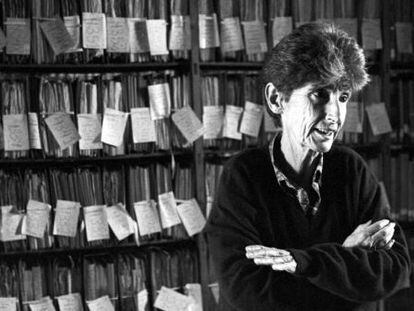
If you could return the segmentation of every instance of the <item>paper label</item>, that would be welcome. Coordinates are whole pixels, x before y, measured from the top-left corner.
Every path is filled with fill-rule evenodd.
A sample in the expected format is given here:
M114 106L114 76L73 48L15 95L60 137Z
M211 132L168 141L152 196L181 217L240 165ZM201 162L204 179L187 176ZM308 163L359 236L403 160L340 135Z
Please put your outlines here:
M80 136L71 118L70 114L64 113L58 112L60 113L55 113L47 117L45 121L48 127L59 146L62 150L74 144L79 140L80 140Z
M117 147L122 145L124 138L124 134L128 117L128 113L109 108L105 108L104 119L103 117L102 135L101 142Z
M6 53L10 55L30 55L31 32L30 23L30 19L20 18L7 18L6 23L6 38L7 36L6 45Z
M261 21L246 21L242 22L244 34L246 49L247 54L259 53L264 53L268 51L267 44L265 29L264 23Z
M412 38L413 24L411 23L396 22L395 25L396 33L397 51L400 53L409 53L409 54L413 53L413 43Z
M261 124L263 119L263 106L247 101L246 100L244 112L242 118L240 128L240 132L247 135L254 137L258 137L260 129Z
M150 201L145 201L135 202L134 205L135 214L137 219L138 225L138 229L141 236L142 236L154 233L161 232L161 226L159 216L156 207L156 203L152 200Z
M181 223L180 219L177 212L177 208L176 201L174 195L172 191L169 192L161 194L158 195L158 197L162 227L165 229Z
M171 101L170 88L168 83L162 83L160 84L149 85L148 88L149 97L150 105L151 119L154 120L165 118L169 117L171 112Z
M2 216L1 219L1 225L0 230L1 236L1 241L5 242L9 241L13 241L22 240L26 239L26 236L18 233L18 229L22 227L23 218L23 214L15 213L13 212L13 208L12 204L7 206L2 206L1 209Z
M202 296L201 285L197 283L191 283L185 285L185 291L187 296L192 299L192 302L188 308L187 311L203 311L202 302Z
M381 20L379 19L364 19L363 18L361 32L362 30L362 44L363 48L367 50L371 50L382 49L382 43L381 24Z
M86 229L86 234L88 242L99 240L109 239L109 230L106 211L106 205L97 205L93 206L83 207L84 216Z
M49 296L47 296L38 300L30 302L29 304L30 308L31 311L56 311L52 301Z
M82 27L83 47L91 49L105 49L107 46L106 38L107 40L106 31L106 23L105 14L101 13L82 12Z
M83 308L81 296L79 293L71 293L69 294L56 297L59 307L59 311L83 311Z
M27 205L26 230L26 235L32 236L38 238L43 238L45 233L46 227L49 221L49 214L51 209L50 205L45 203L33 200L29 200Z
M391 125L389 119L387 111L384 103L376 103L365 106L365 109L367 113L369 121L370 121L371 128L374 135L378 135L388 133L392 131Z
M220 46L220 41L219 37L217 17L216 14L208 15L203 14L199 14L199 44L201 49L212 48Z
M204 130L203 125L189 105L184 107L175 112L172 116L172 120L189 143L193 142L201 136L203 135Z
M3 115L3 121L4 149L7 151L17 151L28 150L30 149L27 116L26 114L12 114L8 115Z
M171 27L169 39L169 50L191 50L191 35L190 20L190 16L171 15Z
M90 311L115 311L115 309L110 300L109 295L108 297L107 295L91 301L87 301L87 304Z
M139 18L127 18L128 22L129 41L130 47L130 53L144 53L149 52L150 48L149 46L148 35L147 31L146 20Z
M223 126L224 120L224 110L222 106L212 106L203 106L203 116L204 136L203 134L204 139L215 139L220 138Z
M338 25L339 27L340 28L346 32L352 37L355 39L359 38L358 37L358 25L357 18L335 18L334 21L334 23Z
M39 126L37 113L31 112L29 112L28 115L29 136L29 145L31 149L42 149L42 147L40 135Z
M57 200L56 207L54 223L53 231L53 235L66 236L71 237L75 237L77 233L77 229L78 225L80 209L81 206L79 202L75 202L62 200Z
M1 50L6 46L6 37L2 29L0 27L0 53L4 51Z
M81 50L80 33L80 17L79 15L75 15L73 16L64 16L64 24L73 42L73 46L72 47L68 52L74 52L79 51Z
M242 139L242 135L238 130L241 117L241 116L243 112L243 108L241 107L231 105L227 105L226 108L224 120L223 135L223 137L231 138L233 139L240 140Z
M273 20L272 28L272 32L273 46L277 44L281 39L293 31L293 26L292 17L288 16L289 17L275 17Z
M177 206L177 211L186 230L189 236L192 236L202 231L205 225L206 221L196 200L192 199L183 202Z
M172 289L162 286L154 303L154 307L166 311L171 311L186 310L193 301L188 297L175 291Z
M151 119L150 112L150 108L146 107L140 108L131 108L131 118L133 137L133 142L137 143L156 142L156 137L155 122Z
M107 51L110 52L129 53L130 50L129 45L129 32L128 23L126 18L116 17L106 17L107 29Z
M0 297L0 311L17 311L17 298L15 297Z
M101 135L102 131L101 122L101 114L78 114L77 116L79 132L80 136L79 145L80 150L102 149Z
M127 212L125 208L122 204L118 204L106 208L108 223L111 229L114 233L118 240L120 241L124 239L130 235L134 233L134 228L130 225L134 222Z
M147 19L146 23L148 38L149 42L150 54L154 56L157 55L168 55L167 42L167 25L166 20L162 19Z
M237 51L245 49L244 48L241 30L240 22L238 17L230 17L222 20L221 23L221 30L220 34L222 51L225 52L232 52Z
M69 51L74 47L74 43L64 23L60 18L56 18L56 19L41 21L40 26L43 32L55 55L58 55L65 52Z
M362 133L363 129L362 128L362 124L360 114L361 110L359 102L351 101L347 103L347 112L345 122L343 127L343 131L345 132Z
M138 311L144 311L146 310L146 306L148 301L148 293L146 289L145 289L141 291L137 294L138 304Z

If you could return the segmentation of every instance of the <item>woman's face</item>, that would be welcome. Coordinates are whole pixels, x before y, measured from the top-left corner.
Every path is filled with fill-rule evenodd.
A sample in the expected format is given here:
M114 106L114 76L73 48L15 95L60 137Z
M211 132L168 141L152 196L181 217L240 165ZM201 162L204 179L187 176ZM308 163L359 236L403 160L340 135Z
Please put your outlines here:
M345 120L347 104L351 96L351 91L347 90L337 90L327 87L316 87L310 83L302 87L294 90L289 100L283 103L283 112L281 116L282 120L283 132L293 144L297 143L314 151L319 152L326 152L330 150L335 139Z

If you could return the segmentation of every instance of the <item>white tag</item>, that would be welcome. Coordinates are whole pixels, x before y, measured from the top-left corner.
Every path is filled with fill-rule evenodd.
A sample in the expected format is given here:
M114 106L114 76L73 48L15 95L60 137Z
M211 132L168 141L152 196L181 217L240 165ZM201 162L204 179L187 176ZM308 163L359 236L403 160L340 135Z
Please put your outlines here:
M42 149L39 127L39 126L37 113L31 112L29 112L28 115L29 138L29 144L31 149Z
M26 230L26 234L38 238L43 238L45 233L46 227L49 221L49 214L51 209L50 205L45 203L33 200L29 200L27 205Z
M118 17L106 17L107 29L107 51L110 52L129 53L130 50L129 45L129 40L128 23L126 18Z
M103 149L101 139L102 130L101 121L101 114L77 114L78 125L79 131L80 136L79 145L80 150Z
M381 20L379 19L364 19L363 18L361 32L362 30L362 42L363 48L367 50L371 50L382 49L382 41L381 24Z
M106 211L106 205L97 205L93 206L83 207L86 230L87 241L89 242L97 240L102 240L109 239L109 230Z
M201 49L212 48L220 46L220 42L218 30L218 26L217 17L215 13L211 15L199 14L199 44Z
M396 22L395 25L396 33L397 51L400 53L407 53L409 54L413 53L413 49L412 44L413 46L412 36L413 24L408 22Z
M148 301L148 293L146 289L143 289L145 290L141 290L137 295L138 305L138 311L144 311L146 310L146 306Z
M148 88L149 97L150 105L151 119L154 120L165 118L169 117L171 112L171 101L170 88L168 83L162 83L160 84L149 85Z
M133 142L137 143L156 142L156 137L155 122L151 119L150 112L150 108L146 107L142 107L140 108L131 108L131 118L133 137Z
M230 17L222 20L221 23L221 30L220 34L222 51L225 52L232 52L237 51L245 49L244 48L241 29L240 22L238 17Z
M81 138L71 118L70 114L64 113L54 113L46 118L45 121L52 134L59 146L62 150L73 145Z
M103 119L102 133L101 142L117 147L122 145L124 138L124 134L127 121L128 117L128 113L120 111L110 108L105 108L104 118Z
M80 32L81 25L80 24L80 17L79 15L75 15L73 16L64 16L64 23L67 30L72 39L73 43L73 44L72 48L67 52L72 52L81 51Z
M167 25L166 20L162 19L148 19L146 22L148 37L149 42L150 54L154 56L157 55L168 55L167 42Z
M187 311L203 311L202 300L202 296L201 285L197 283L191 283L185 285L185 289L186 293L187 296L192 299L192 302L188 308Z
M0 297L0 311L17 311L17 298L15 297Z
M149 52L150 47L149 46L148 35L147 31L146 20L141 18L127 18L128 22L129 41L130 47L130 53L144 53Z
M26 114L12 114L8 115L4 114L3 117L3 121L4 149L7 151L21 151L30 149L29 140L28 123Z
M374 135L378 135L388 133L392 131L392 130L388 115L385 105L385 103L374 103L366 106L365 109L367 113L369 121L370 121L371 128Z
M164 311L178 311L187 310L188 306L192 303L192 300L188 297L175 291L172 289L162 286L156 299L154 303L154 307L160 309Z
M190 16L171 15L171 27L169 41L169 50L191 50L191 35L190 20Z
M206 221L196 200L192 198L191 200L187 200L183 202L177 206L177 211L186 230L189 236L192 236L202 231L205 225Z
M141 236L142 236L154 233L161 232L161 226L159 216L156 207L156 203L152 200L150 201L145 201L135 202L134 205L135 214L137 219L139 232Z
M218 106L212 105L214 106L203 106L203 116L204 136L203 134L204 139L213 139L220 138L223 126L224 120L224 110L222 106Z
M189 143L193 142L201 136L203 135L204 130L203 125L189 105L184 107L175 112L172 116L172 120Z
M273 21L272 30L272 32L273 46L277 44L281 39L287 35L292 32L293 26L292 17L288 16L286 17L275 17Z
M174 195L172 191L169 192L161 194L158 195L158 197L162 227L165 229L181 223L180 219L177 212L177 208L176 201Z
M347 105L347 112L345 122L343 127L343 131L345 132L362 133L362 124L360 114L360 105L359 103L354 101L350 101Z
M231 138L233 139L240 140L242 139L242 135L238 130L241 117L244 108L240 107L231 105L227 105L226 108L224 120L223 135L223 137Z
M244 34L246 49L247 54L259 53L264 53L268 51L267 44L265 29L264 23L261 21L247 21L243 22L242 21Z
M82 12L82 29L83 47L91 49L106 49L107 45L106 38L107 40L106 31L106 21L104 13L98 13Z
M71 237L75 237L77 233L77 230L79 219L80 208L81 206L79 202L68 201L62 200L57 200L55 214L53 231L53 235L66 236Z
M18 233L18 229L21 228L23 220L23 214L14 213L12 204L7 206L1 206L1 223L0 230L1 236L0 234L1 241L5 242L12 241L22 240L26 239L26 236Z
M83 308L81 296L79 293L71 293L69 294L56 297L59 307L59 311L83 311Z
M345 31L352 37L355 39L359 38L358 37L358 22L357 18L335 18L334 21L339 27L340 28Z
M110 227L119 241L123 240L130 235L134 233L134 228L130 226L133 221L132 219L121 202L117 204L106 208L108 223Z
M6 38L7 36L6 45L6 53L10 55L30 55L31 34L31 30L30 26L31 24L30 19L22 18L10 18L8 17L6 21Z
M254 137L258 137L260 129L261 124L263 119L263 106L247 101L246 100L244 112L242 118L240 128L240 132L247 135Z
M59 18L54 18L56 19L41 21L40 26L43 32L55 55L58 55L65 52L69 51L74 47L74 43L63 21Z
M115 311L115 309L110 300L109 295L108 297L107 295L91 301L87 301L87 304L90 311Z
M33 311L56 311L52 301L49 296L47 296L35 301L29 302L30 310Z

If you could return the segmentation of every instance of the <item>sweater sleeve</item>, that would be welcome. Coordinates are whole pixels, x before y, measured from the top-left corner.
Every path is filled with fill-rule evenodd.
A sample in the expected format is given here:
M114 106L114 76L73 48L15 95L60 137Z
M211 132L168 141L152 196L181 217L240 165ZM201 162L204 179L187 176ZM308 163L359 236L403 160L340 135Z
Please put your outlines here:
M320 288L345 299L358 302L373 301L387 297L409 285L410 259L404 235L401 228L397 225L394 236L395 243L390 250L368 250L360 247L344 248L341 244L331 243L316 245L304 250L290 249L293 256L298 263L297 274L307 278L311 283ZM361 160L358 171L353 181L358 188L359 186L358 223L363 223L370 219L374 221L384 218L390 219L389 211L385 207L384 196L375 177L369 170L366 164Z
M298 291L291 287L286 287L286 278L299 279L285 273L274 273L267 267L255 265L253 261L245 258L245 246L255 244L263 244L259 237L255 220L257 211L255 210L251 195L251 187L248 176L244 176L243 170L230 169L226 167L223 171L215 201L215 205L211 212L205 231L209 247L213 260L220 287L220 299L224 300L226 304L230 304L234 310L284 310L284 305L295 305L301 298L294 296Z

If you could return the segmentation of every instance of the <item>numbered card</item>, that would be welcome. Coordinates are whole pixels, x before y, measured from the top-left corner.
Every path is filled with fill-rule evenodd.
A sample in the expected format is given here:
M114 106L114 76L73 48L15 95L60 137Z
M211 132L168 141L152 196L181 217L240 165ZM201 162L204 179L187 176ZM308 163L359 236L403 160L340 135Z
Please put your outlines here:
M162 19L148 19L146 22L148 37L149 42L150 54L154 56L161 55L168 55L167 42L167 24L166 20Z
M82 299L80 294L78 293L71 293L69 294L56 297L59 307L59 311L83 311Z
M273 20L272 28L272 32L273 46L275 46L281 39L293 31L293 26L292 17L288 16L285 17L275 17Z
M28 112L28 119L29 137L29 141L30 149L42 149L42 145L40 135L38 117L37 113L32 112Z
M151 119L154 120L165 118L169 117L171 112L171 101L170 88L168 83L162 83L158 84L150 85L149 84L148 89L150 105L150 109Z
M152 200L150 201L145 201L135 202L134 205L135 214L137 219L139 234L143 236L154 233L161 232L161 226L159 216L156 207L156 203Z
M371 127L372 131L374 135L379 135L391 132L392 130L387 111L385 105L385 103L372 103L374 104L370 104L365 107Z
M146 311L146 307L148 300L148 292L145 288L144 290L141 290L137 295L138 307L138 311Z
M55 306L54 308L53 302L50 298L49 295L38 300L32 301L29 302L30 310L33 311L56 311ZM39 274L39 276L39 281L41 278Z
M49 204L33 200L29 200L27 206L26 211L27 209L26 218L26 235L32 236L38 238L43 238L46 230L46 228L49 222L49 218L51 207Z
M263 118L263 114L264 110L262 105L255 104L249 101L246 101L240 127L240 132L247 135L254 137L258 137Z
M199 44L201 49L220 47L220 43L217 18L216 14L208 15L203 14L199 14Z
M224 120L224 110L222 106L217 106L203 106L203 118L204 136L203 134L204 139L216 139L221 137Z
M6 21L6 38L7 36L6 45L6 53L10 55L30 55L31 48L31 32L30 19L20 18L12 18L8 17Z
M87 301L87 304L90 311L115 311L115 309L110 300L109 295L108 297L107 295L91 301Z
M6 206L1 206L1 213L2 215L1 220L0 233L1 241L5 242L12 241L22 240L26 239L26 235L20 233L19 231L23 224L24 219L24 215L16 212L12 205Z
M133 143L139 143L156 142L156 137L155 122L151 118L150 112L150 108L146 107L139 108L131 108L131 118L133 137Z
M0 311L17 311L17 301L18 301L16 297L0 297Z
M239 126L241 118L243 112L243 108L241 107L231 105L227 105L226 108L224 120L223 135L223 137L231 138L233 139L240 140L242 139L242 135L239 131Z
M150 49L149 44L148 35L147 31L146 20L141 18L127 18L128 24L129 41L130 49L130 53L144 53L149 52Z
M74 52L81 51L80 28L81 29L80 19L80 15L75 15L73 16L64 16L64 24L73 42L73 46L72 47L68 52Z
M71 115L66 113L54 113L46 118L45 121L48 127L59 146L62 150L67 148L71 146L80 140L80 136L71 118Z
M169 288L162 286L154 303L154 307L166 311L173 311L186 310L192 302L192 299Z
M346 132L358 133L362 133L363 129L362 130L361 106L359 102L351 101L347 103L347 112L345 122L343 127L343 131Z
M121 202L117 204L106 208L108 223L111 229L119 241L120 241L128 237L129 235L134 234L134 229L132 225L134 221L132 219Z
M189 143L191 143L203 135L204 130L203 125L194 112L190 106L184 106L184 107L175 112L172 116L172 119L174 123Z
M261 21L246 21L242 22L244 34L246 49L247 54L264 53L268 51L266 36L264 23Z
M124 134L128 117L128 113L109 108L106 107L103 120L101 142L117 147L122 145L124 140Z
M177 206L175 198L173 192L166 192L168 193L159 194L158 197L158 201L160 210L161 222L162 226L164 229L172 227L172 226L180 224L181 222L177 212Z
M229 17L231 18L226 18L221 21L221 30L220 34L221 42L221 47L223 52L232 52L242 50L244 49L244 47L241 29L240 22L238 17Z
M75 237L77 233L78 224L79 220L80 208L81 206L79 202L68 201L64 200L57 200L55 211L54 225L53 230L53 235L65 236L70 237Z
M22 151L30 149L29 136L27 114L11 114L9 115L3 115L3 123L4 147L5 151Z
M190 16L171 15L171 27L169 39L169 50L191 50L191 35L190 20Z
M94 206L83 207L86 230L87 241L89 242L98 240L102 240L109 239L109 230L106 211L106 205L96 205Z
M90 49L106 49L107 46L106 23L105 13L98 13L82 12L82 29L83 47Z
M203 311L202 296L201 285L198 283L190 283L185 285L185 293L191 300L192 298L192 302L190 305L187 310L190 311Z
M74 47L74 43L71 36L68 31L62 19L58 18L53 18L55 19L45 20L40 22L40 27L44 34L55 55L58 55L70 51Z
M106 17L107 35L107 51L109 52L126 53L130 53L129 40L129 35L128 22L126 18L116 17Z
M189 236L192 236L202 231L205 225L206 221L196 200L192 198L191 200L187 200L183 202L177 206L177 210L181 220Z
M103 147L101 140L102 129L101 120L101 114L77 114L78 125L80 138L79 142L79 146L80 150L102 149Z

